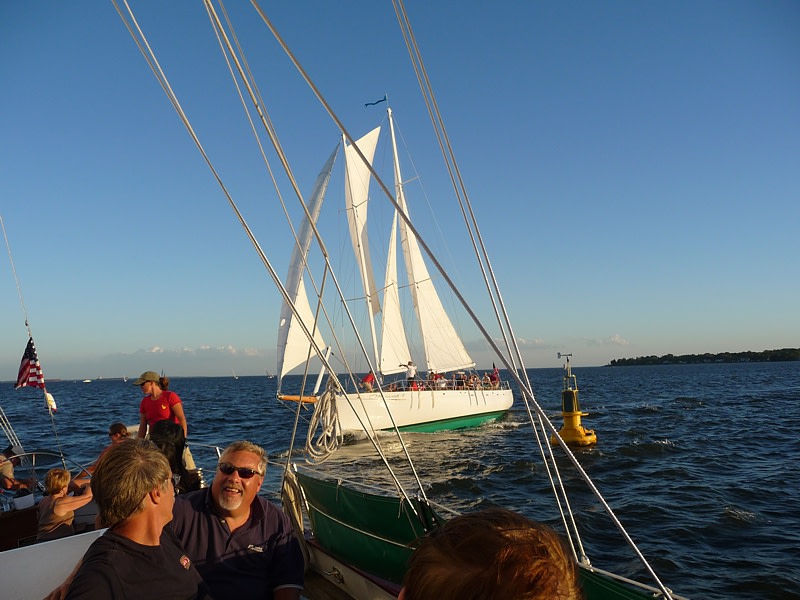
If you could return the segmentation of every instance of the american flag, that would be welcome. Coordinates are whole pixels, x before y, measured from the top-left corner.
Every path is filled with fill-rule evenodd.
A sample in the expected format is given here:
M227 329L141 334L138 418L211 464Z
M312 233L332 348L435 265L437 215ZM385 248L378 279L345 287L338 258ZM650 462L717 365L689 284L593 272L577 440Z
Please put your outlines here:
M30 337L22 358L19 370L18 378L14 389L27 386L36 387L44 389L45 385L42 370L38 358L32 337Z

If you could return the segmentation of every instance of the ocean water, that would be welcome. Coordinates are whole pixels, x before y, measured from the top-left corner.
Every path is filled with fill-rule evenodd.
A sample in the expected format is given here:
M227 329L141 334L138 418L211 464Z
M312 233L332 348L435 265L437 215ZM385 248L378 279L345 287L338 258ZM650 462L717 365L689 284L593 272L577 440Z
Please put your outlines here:
M598 445L575 451L576 457L663 582L673 591L694 600L761 599L800 599L800 473L800 362L599 368L576 368L585 425L597 431ZM523 404L518 401L505 419L478 429L437 434L411 434L404 440L428 498L464 511L498 503L560 528L550 486ZM175 378L170 387L182 397L188 419L193 452L199 465L213 469L214 455L205 445L224 445L236 439L249 439L263 445L275 461L269 468L264 492L272 496L279 486L281 462L285 460L295 417L300 421L300 447L304 442L308 411L297 412L275 400L275 380L264 377ZM47 384L60 406L54 419L62 449L77 462L90 463L107 442L107 426L114 421L136 423L140 390L121 380L97 380L90 383L62 381ZM632 550L627 548L602 505L563 458L562 478L581 531L585 551L595 566L646 580ZM39 390L14 390L11 382L0 386L0 403L26 449L55 448L53 427ZM362 442L344 446L323 467L363 480L387 482L386 470L369 444ZM558 423L562 369L533 369L528 372L538 401ZM380 438L390 465L405 484L410 479L402 447L391 435ZM292 458L302 458L302 448Z

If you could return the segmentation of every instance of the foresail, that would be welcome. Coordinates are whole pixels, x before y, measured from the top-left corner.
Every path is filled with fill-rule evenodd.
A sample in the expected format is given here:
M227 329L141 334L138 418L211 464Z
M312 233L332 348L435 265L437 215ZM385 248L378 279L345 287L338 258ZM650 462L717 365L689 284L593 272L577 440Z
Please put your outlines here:
M309 330L313 329L314 317L306 292L303 277L305 265L313 234L312 222L316 223L320 212L338 150L338 144L325 164L317 178L308 205L308 211L311 221L307 216L303 220L291 257L288 274L284 285L290 298L294 301L296 310ZM281 309L277 348L278 366L277 371L279 388L283 376L306 361L309 353L310 344L304 332L297 322L289 305L284 302ZM325 345L321 335L317 329L313 339L321 349Z
M370 305L372 316L377 315L380 310L380 303L375 284L369 249L367 230L368 193L371 174L367 166L352 146L348 145L345 149L345 200L348 223L354 251L359 267L364 291ZM355 142L358 148L371 165L380 131L379 126Z
M402 221L400 227L403 250L415 308L419 322L423 341L428 369L437 372L444 372L473 367L475 363L468 354L459 336L446 313L425 265L416 237ZM404 200L401 205L405 208Z
M401 372L406 368L402 366L411 358L401 312L397 276L396 235L398 216L395 211L390 237L386 269L382 318L381 341L380 372L385 375Z
M304 332L293 315L290 315L289 320L285 322L282 316L279 334L286 330L286 339L282 354L279 346L279 370L278 374L279 384L285 374L306 362L309 357L310 344ZM297 296L295 302L295 307L302 320L310 330L314 324L314 312L311 308L302 278L299 283ZM323 348L325 343L318 329L314 332L314 339L318 347Z

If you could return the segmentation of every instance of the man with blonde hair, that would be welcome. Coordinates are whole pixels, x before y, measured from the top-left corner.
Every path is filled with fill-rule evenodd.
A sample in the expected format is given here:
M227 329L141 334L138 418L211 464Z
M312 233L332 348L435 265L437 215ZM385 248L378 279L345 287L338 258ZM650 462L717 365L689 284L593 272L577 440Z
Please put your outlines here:
M97 599L158 597L180 599L210 598L207 588L171 529L164 527L171 521L175 495L174 483L167 459L152 442L141 439L123 441L111 447L97 462L91 486L101 522L108 530L89 547L67 592L67 599Z

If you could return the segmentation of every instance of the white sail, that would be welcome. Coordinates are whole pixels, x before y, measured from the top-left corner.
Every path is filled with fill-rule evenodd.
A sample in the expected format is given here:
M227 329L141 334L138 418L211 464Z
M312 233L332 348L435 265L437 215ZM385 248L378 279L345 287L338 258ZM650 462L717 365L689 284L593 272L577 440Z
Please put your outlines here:
M292 254L288 274L284 284L289 297L293 299L298 314L308 329L312 330L314 323L314 312L310 307L303 280L303 275L313 233L312 222L316 224L328 185L338 149L337 145L316 180L308 206L311 223L307 216L303 221ZM307 360L311 346L304 332L297 322L289 305L284 302L281 310L278 335L277 353L278 361L277 369L278 381L278 389L284 375ZM324 342L319 330L315 328L314 339L318 347L324 347Z
M395 211L390 237L386 268L381 331L381 351L379 368L381 373L385 375L401 372L406 368L402 366L408 361L411 355L409 350L401 313L397 276L396 235L398 217Z
M473 367L475 363L468 354L459 336L446 313L425 265L416 237L402 219L400 223L401 240L407 273L424 346L427 367L429 371L444 372ZM392 117L389 110L389 118L395 166L395 180L398 204L405 214L409 215L403 190L403 186L396 146Z
M347 145L345 149L345 201L349 228L354 251L359 267L364 288L372 315L377 315L380 310L380 304L375 284L369 249L367 230L368 191L371 175L367 166L352 146ZM371 165L381 127L377 127L355 142L361 152Z

